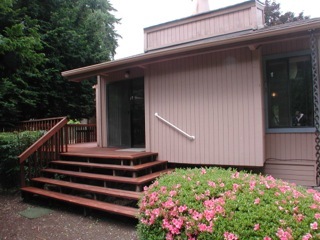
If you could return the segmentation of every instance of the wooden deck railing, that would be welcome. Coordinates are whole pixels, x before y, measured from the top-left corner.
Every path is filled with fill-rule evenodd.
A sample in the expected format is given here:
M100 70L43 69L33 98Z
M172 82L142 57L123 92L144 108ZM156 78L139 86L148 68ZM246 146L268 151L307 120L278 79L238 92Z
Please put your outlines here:
M97 140L97 135L96 124L69 124L65 127L67 128L68 139L68 143L71 144L79 143L92 142L96 142Z
M28 130L47 130L48 132L39 139L19 156L20 169L21 179L21 187L26 186L26 180L29 180L40 175L40 171L48 165L50 161L58 159L59 153L67 151L68 139L68 133L66 132L64 127L66 126L68 121L66 117L50 119L44 119L28 121L22 123L21 129Z

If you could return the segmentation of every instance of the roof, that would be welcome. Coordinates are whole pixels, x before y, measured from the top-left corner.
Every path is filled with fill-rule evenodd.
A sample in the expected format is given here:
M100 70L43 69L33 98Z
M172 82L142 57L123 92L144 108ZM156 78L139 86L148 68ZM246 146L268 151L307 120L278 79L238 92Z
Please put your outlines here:
M177 58L218 50L239 47L252 44L261 44L278 40L278 39L289 38L293 36L303 35L307 35L310 30L320 29L320 18L315 18L313 19L308 19L284 24L270 27L266 27L256 30L248 30L214 37L206 39L203 39L183 44L167 49L166 48L129 57L117 60L105 62L71 70L62 72L62 76L67 78L72 81L80 81L87 78L105 73L133 67L142 66L161 61L165 61L169 59Z

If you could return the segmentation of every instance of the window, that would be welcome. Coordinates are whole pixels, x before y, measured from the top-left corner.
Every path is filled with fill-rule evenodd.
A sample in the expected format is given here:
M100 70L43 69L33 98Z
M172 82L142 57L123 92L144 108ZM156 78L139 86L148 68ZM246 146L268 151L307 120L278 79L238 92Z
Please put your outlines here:
M298 56L294 57L275 59L266 61L266 76L268 87L267 94L268 116L268 128L300 128L313 127L313 99L312 76L310 56Z

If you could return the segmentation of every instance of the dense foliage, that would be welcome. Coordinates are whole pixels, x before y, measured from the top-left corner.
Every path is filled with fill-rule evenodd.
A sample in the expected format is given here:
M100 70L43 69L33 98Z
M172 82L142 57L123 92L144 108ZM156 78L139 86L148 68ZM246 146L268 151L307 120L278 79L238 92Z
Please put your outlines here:
M267 26L272 26L287 23L301 20L305 19L309 19L309 16L304 16L304 12L301 12L296 16L293 12L289 11L284 13L283 15L281 11L280 10L280 4L277 3L273 0L266 0L265 3L265 22Z
M95 80L78 83L69 82L60 75L61 71L72 69L113 59L117 45L117 36L114 26L118 21L111 13L114 9L107 0L48 0L44 1L38 0L0 0L0 103L1 107L0 118L0 126L13 122L26 119L62 116L69 116L73 118L91 117L95 112L93 87Z
M141 240L184 239L235 239L261 239L265 240L278 239L284 240L303 239L320 239L320 193L314 190L307 190L267 176L250 174L233 170L227 170L216 168L202 168L200 169L179 169L172 173L161 177L149 187L145 188L143 197L140 203L140 213L138 229L139 236Z
M18 162L17 156L20 154L30 146L38 139L43 135L44 131L25 131L23 132L0 133L0 183L1 188L6 189L18 186L20 168Z

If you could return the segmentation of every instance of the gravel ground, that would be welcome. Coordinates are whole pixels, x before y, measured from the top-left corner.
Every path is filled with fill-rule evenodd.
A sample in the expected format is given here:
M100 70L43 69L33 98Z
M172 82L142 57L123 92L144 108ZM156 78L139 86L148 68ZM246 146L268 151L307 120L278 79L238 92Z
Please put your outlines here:
M11 193L0 192L0 240L8 239L9 240L49 240L53 239L66 240L137 240L136 230L137 220L113 215L101 212L91 211L89 215L85 217L82 208L78 208L61 203L53 205L49 207L54 212L35 219L29 219L22 216L18 213L30 207L47 207L50 205L44 200L31 201L27 203L22 200L19 192Z

